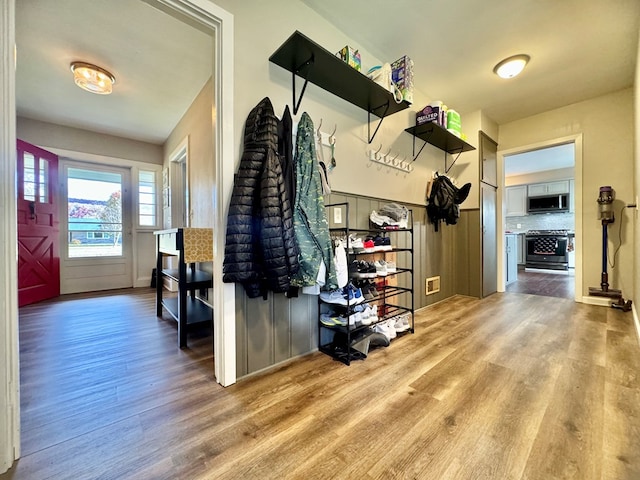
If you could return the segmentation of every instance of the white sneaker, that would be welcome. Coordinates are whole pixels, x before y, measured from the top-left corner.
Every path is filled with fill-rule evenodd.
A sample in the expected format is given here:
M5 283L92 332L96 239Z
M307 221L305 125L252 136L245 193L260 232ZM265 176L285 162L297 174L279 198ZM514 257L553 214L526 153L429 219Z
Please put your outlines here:
M395 262L391 261L387 261L386 264L386 268L388 273L396 273L397 271L397 267Z
M397 333L401 333L407 331L410 327L408 319L408 314L403 314L396 317L396 320L394 324L394 328Z
M386 262L383 260L375 260L374 264L376 268L376 275L379 276L387 276L388 273L387 266Z
M386 325L388 332L389 330L390 339L393 339L397 337L397 333L394 326L395 322L395 318L393 318L383 323Z
M362 239L361 238L350 235L348 241L349 249L349 253L359 253L364 252L364 244Z

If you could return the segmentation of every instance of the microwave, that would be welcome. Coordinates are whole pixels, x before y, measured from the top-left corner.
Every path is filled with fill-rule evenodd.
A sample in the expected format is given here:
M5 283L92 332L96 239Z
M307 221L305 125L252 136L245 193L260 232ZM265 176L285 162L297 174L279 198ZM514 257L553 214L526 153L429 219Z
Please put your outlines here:
M569 194L554 194L556 195L551 195L532 197L528 197L527 202L527 212L530 214L542 213L569 212Z

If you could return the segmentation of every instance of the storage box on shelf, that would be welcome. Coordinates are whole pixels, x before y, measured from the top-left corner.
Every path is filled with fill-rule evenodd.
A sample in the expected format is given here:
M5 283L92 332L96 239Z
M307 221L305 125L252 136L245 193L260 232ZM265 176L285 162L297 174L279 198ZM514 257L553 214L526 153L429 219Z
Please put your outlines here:
M413 231L412 227L388 229L372 225L368 228L354 228L349 226L349 203L326 204L326 208L344 208L345 227L330 228L332 236L343 238L347 254L349 267L349 281L355 291L368 283L374 284L376 288L362 291L363 298L355 297L350 299L331 298L327 293L320 296L319 338L319 350L348 365L353 360L366 358L368 351L368 337L374 333L374 326L379 331L391 320L402 322L404 318L406 327L393 332L395 336L414 331L413 264ZM366 236L377 236L379 240L378 245L363 247L354 245L355 237L366 238ZM412 226L412 212L409 211L409 226ZM391 268L385 270L385 265Z

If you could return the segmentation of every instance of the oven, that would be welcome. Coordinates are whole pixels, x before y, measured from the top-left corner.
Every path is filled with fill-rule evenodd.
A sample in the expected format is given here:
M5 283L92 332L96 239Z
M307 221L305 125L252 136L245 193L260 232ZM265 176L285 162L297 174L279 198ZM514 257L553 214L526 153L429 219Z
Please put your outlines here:
M530 230L525 234L526 250L525 268L530 268L559 270L568 270L568 234L566 230Z

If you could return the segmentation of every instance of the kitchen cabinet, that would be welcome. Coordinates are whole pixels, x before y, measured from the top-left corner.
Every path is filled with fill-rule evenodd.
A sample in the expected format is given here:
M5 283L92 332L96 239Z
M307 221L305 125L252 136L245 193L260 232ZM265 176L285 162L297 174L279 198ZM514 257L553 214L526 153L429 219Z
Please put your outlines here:
M564 194L569 193L569 180L562 180L564 181L559 181L535 184L528 185L528 196L532 197L550 195L560 194Z
M505 253L506 265L505 269L506 273L505 280L505 286L517 280L517 264L518 258L517 239L518 235L514 234L505 234Z
M506 216L523 216L527 214L526 204L527 192L527 186L525 185L509 187L505 188Z

